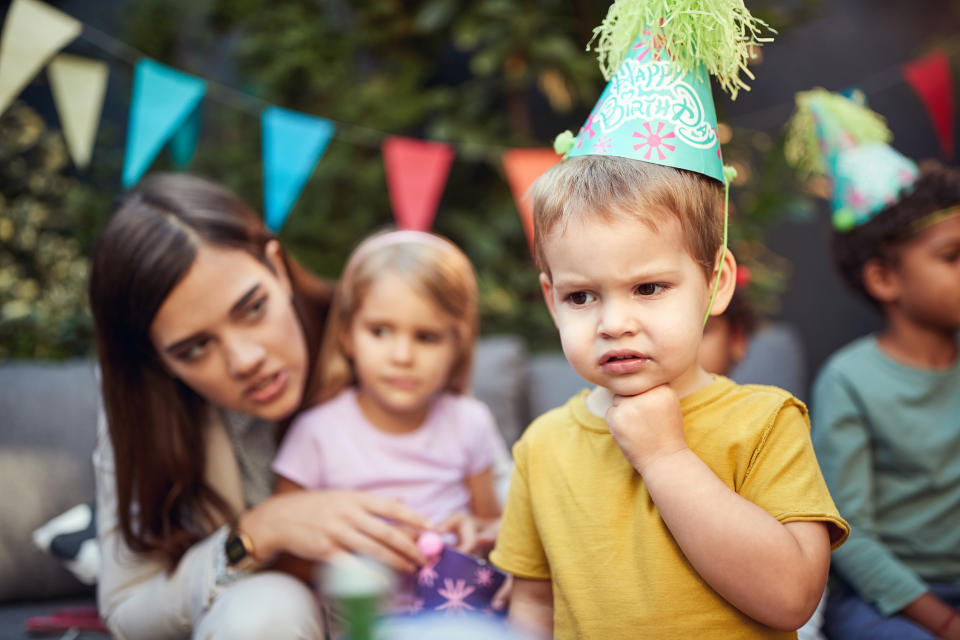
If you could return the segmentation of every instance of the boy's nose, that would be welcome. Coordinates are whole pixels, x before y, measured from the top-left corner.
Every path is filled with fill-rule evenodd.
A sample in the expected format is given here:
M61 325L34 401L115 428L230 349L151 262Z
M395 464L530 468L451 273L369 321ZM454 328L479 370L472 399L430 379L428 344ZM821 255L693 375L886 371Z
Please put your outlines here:
M266 351L259 342L236 337L227 341L225 345L226 359L229 374L241 378L250 376L258 371L265 359Z
M607 300L603 304L600 319L597 330L598 334L605 337L618 337L635 334L639 328L639 321L633 308L625 302Z

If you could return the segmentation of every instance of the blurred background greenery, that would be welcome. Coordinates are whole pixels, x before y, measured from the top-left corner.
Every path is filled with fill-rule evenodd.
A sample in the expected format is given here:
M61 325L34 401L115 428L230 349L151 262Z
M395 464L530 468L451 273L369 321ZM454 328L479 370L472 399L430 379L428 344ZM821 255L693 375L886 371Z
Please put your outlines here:
M394 134L448 142L457 152L433 228L460 244L475 264L481 283L482 332L521 334L533 350L558 348L557 338L545 309L518 215L500 164L500 154L512 147L548 146L560 130L577 130L604 86L593 56L583 48L608 7L608 0L380 0L372 2L289 0L143 0L104 4L123 28L111 34L140 52L176 68L238 90L251 99L211 86L204 104L200 143L190 171L224 182L259 209L262 189L258 108L269 103L342 122L279 237L296 257L320 275L335 279L349 251L365 235L392 222L380 150L383 135ZM56 121L20 101L0 117L0 358L63 358L92 352L91 322L86 302L87 261L119 184L126 105L105 112L90 173L73 172ZM750 295L761 312L775 313L789 272L789 264L763 247L763 232L780 217L806 215L812 206L796 189L782 159L782 140L774 133L721 126L725 161L740 169L733 195L731 244L739 260L750 268ZM755 1L750 9L783 33L823 9L819 0ZM128 96L132 71L120 65L111 74L111 95ZM162 154L152 170L170 169L169 158ZM726 101L716 92L720 119L723 123ZM77 4L53 2L69 13Z

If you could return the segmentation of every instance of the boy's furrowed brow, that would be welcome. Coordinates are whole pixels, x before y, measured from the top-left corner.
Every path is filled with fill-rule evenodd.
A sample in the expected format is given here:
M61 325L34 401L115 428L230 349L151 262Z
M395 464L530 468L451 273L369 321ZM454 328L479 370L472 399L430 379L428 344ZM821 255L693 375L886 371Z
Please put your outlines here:
M633 284L645 282L655 282L663 280L672 280L677 278L679 274L678 270L673 268L657 268L649 270L641 270L613 275L603 279L607 282L618 282L622 284ZM596 279L585 276L574 274L565 275L555 273L553 279L554 288L567 290L588 289L596 286Z
M555 289L573 290L575 289L590 288L593 282L590 278L574 274L560 274L554 273L552 279L552 284Z

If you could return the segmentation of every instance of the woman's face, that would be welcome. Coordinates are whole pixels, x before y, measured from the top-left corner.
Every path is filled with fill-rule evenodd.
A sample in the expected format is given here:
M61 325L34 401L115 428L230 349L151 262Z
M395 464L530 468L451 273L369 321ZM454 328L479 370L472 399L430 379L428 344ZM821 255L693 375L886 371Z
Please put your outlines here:
M150 326L150 338L168 371L213 404L273 421L288 417L301 403L308 369L307 347L302 327L291 302L291 286L280 257L280 245L272 240L267 247L267 257L274 271L243 250L201 245L188 272L164 300Z

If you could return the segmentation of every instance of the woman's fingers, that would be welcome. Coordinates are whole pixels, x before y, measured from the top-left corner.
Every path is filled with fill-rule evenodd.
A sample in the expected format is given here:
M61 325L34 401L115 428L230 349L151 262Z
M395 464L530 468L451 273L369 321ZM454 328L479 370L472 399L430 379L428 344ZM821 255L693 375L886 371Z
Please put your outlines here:
M414 541L419 532L433 527L428 520L397 500L356 491L321 490L286 494L267 499L272 517L266 520L272 533L277 538L275 551L287 551L295 555L315 560L326 561L336 550L367 554L391 566L404 571L414 571L418 565L426 562Z
M419 530L432 530L435 526L431 521L398 500L366 493L356 493L369 511L375 514L409 526Z
M413 538L415 534L409 533L394 524L385 521L369 512L360 511L352 515L350 522L354 529L359 531L379 544L404 557L409 561L419 566L426 563L426 559L420 551Z
M409 559L391 547L385 544L380 540L368 534L364 530L357 528L347 528L340 535L340 541L343 547L355 553L363 554L374 558L387 565L404 572L411 573L417 569L417 565Z
M451 532L455 533L458 539L457 550L467 553L471 553L476 549L478 536L478 526L476 520L473 516L465 514L455 514L447 519L438 529L442 532Z

